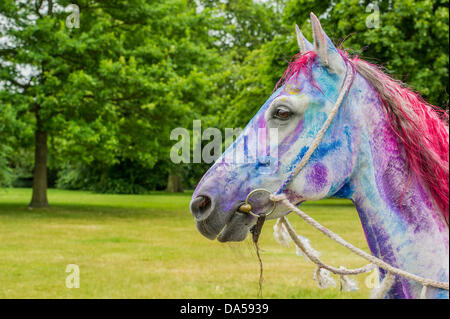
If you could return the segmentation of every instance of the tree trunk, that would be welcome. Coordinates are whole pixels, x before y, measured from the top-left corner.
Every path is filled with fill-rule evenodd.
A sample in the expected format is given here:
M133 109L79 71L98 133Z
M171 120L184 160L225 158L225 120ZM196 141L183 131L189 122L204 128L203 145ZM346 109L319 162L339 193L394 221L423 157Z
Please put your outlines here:
M182 180L181 176L175 173L171 172L169 174L167 187L166 190L168 192L183 192Z
M47 192L47 152L48 154L47 145L47 132L39 130L39 125L35 133L35 157L34 161L33 184L33 189L32 198L29 206L37 208L44 207L48 207Z

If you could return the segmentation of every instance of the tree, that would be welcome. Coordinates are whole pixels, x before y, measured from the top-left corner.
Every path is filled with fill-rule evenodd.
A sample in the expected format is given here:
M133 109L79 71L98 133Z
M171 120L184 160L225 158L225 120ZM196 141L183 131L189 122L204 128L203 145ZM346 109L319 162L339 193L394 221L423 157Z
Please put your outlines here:
M0 60L2 64L1 80L5 86L1 96L3 103L15 99L23 110L22 117L29 119L35 134L35 148L33 194L30 207L47 207L47 165L61 165L94 164L105 169L127 160L149 168L153 167L159 158L167 158L169 143L169 133L172 128L184 124L187 118L199 110L206 109L215 99L207 99L210 92L207 70L214 70L220 63L212 44L215 38L207 35L208 27L212 24L207 11L197 15L191 1L172 1L164 3L148 3L142 0L122 1L60 1L52 0L19 2L8 0L0 3L0 11L8 23L1 35L8 37L9 41L0 48ZM80 14L80 28L69 29L65 22L68 15L64 10L72 2L78 6ZM25 75L20 66L24 66L32 71ZM50 148L51 163L47 163Z
M223 1L205 0L201 0L202 5L213 10L214 15L222 18L222 26L214 31L218 36L219 40L219 47L221 51L231 54L234 60L241 62L249 52L257 48L267 41L269 41L282 30L284 26L280 22L280 15L283 9L283 1L277 0L265 2L250 0L227 0Z

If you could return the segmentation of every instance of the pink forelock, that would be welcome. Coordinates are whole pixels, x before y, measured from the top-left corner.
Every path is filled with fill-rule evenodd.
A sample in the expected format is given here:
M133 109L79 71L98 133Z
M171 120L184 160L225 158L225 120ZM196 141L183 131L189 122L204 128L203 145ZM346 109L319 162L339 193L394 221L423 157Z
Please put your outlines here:
M316 59L317 54L313 51L308 51L306 52L297 54L292 57L286 70L283 75L277 83L274 89L275 90L281 85L282 85L294 77L296 79L300 72L306 76L314 86L318 87L314 80L312 76L312 64L311 62Z

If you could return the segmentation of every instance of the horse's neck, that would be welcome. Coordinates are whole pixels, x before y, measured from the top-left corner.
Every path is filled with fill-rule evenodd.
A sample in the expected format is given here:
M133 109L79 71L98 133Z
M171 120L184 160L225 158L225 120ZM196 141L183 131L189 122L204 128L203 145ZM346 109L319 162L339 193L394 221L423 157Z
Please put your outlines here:
M419 179L413 175L409 175L404 153L388 123L378 100L372 98L376 105L359 106L362 113L371 114L359 117L361 130L357 165L350 184L354 191L352 198L359 214L371 252L394 266L427 278L448 282L449 272L448 227L442 215L437 208L429 193L422 185ZM389 297L408 298L419 298L421 285L404 279L398 279L389 293ZM436 289L428 289L427 298L448 297L448 292Z

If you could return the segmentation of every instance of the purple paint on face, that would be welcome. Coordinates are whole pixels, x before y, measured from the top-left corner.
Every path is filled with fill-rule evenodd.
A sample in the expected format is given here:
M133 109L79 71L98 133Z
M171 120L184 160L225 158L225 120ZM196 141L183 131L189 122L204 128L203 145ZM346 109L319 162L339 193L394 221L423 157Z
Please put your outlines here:
M324 164L320 163L316 163L309 172L306 177L307 182L310 187L314 190L314 192L318 193L325 187L327 182L328 170L326 166Z
M295 191L295 190L290 189L286 189L282 192L285 194L289 201L293 202L294 203L298 203L302 201L302 196Z
M257 124L257 128L262 129L262 128L266 128L267 126L266 119L265 121L264 115L261 115L258 120Z
M261 115L258 120L257 123L257 131L254 133L259 134L259 135L257 139L258 141L257 152L258 150L258 157L262 156L266 156L270 154L270 146L269 135L267 126L267 122L264 116L265 115Z
M295 141L297 141L299 136L303 130L303 120L300 120L297 125L294 131L288 136L284 138L279 147L279 155L282 155L288 151L289 151Z

